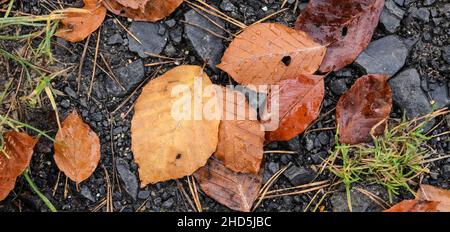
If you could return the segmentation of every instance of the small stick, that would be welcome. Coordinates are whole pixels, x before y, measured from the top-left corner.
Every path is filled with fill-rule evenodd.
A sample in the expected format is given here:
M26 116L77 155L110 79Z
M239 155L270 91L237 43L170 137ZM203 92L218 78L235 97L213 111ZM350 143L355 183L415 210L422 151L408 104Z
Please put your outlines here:
M95 74L96 73L97 61L98 55L99 45L101 37L101 25L98 31L97 39L96 44L96 48L94 56L94 64L92 73L91 78L90 84L88 92L88 96L87 100L89 101L91 96L93 85Z
M77 79L77 93L79 94L81 82L82 69L84 64L85 57L87 52L88 46L91 36L89 35L86 41L84 46L82 55L81 57L79 69Z
M114 18L114 22L117 22L128 34L140 44L142 45L142 42L130 31L119 21L121 20L118 20L114 15L115 20Z
M219 38L229 41L231 41L231 39L227 38L216 33L197 24L189 22L182 20L180 20L180 22L196 27L205 31Z

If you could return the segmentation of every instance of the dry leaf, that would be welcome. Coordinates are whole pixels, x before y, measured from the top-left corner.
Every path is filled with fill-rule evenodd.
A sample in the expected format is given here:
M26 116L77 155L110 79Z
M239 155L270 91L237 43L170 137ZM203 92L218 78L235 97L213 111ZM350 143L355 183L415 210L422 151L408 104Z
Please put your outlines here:
M170 15L184 0L104 0L103 2L105 7L112 12L117 15L127 17L137 21L149 21L154 22L162 19Z
M385 212L450 212L450 204L448 203L440 202L436 201L414 200L405 200L395 205L389 209L384 211Z
M197 105L205 105L212 102L217 105L218 100L215 92L207 94L206 89L215 89L209 78L199 66L178 66L159 77L149 82L144 88L135 105L135 114L132 120L132 149L136 163L139 165L139 174L142 186L149 184L183 177L191 174L204 165L217 148L220 111L216 119L210 119L204 118L200 107L195 107L197 100ZM190 103L194 109L187 113L188 118L175 118L171 111L180 112L177 105L182 106L181 102ZM189 95L179 91L183 86L185 90L189 91ZM194 115L200 116L195 120ZM174 91L178 94L173 95Z
M58 30L55 35L64 39L70 42L78 42L82 41L86 38L92 33L98 29L103 22L106 16L106 8L100 4L100 0L84 0L84 5L83 9L87 11L86 13L82 12L71 12L69 8L67 13L65 13L66 18L62 19L60 23L64 26Z
M96 133L92 131L90 127L81 119L75 111L69 114L62 124L61 130L56 134L54 147L55 151L54 158L57 165L61 171L65 173L65 175L78 184L90 177L95 170L100 160L100 142Z
M0 177L0 201L4 200L14 188L16 180L16 177L10 178L12 177Z
M268 106L265 108L270 109L274 107L271 101L273 99L272 95L279 94L279 127L274 131L268 131L266 134L266 139L268 142L277 141L288 141L304 131L319 115L321 106L325 93L324 80L322 76L306 75L302 74L295 78L283 80L277 83L279 90L277 91L272 90L269 94L267 102ZM265 111L262 117L265 120L269 120L271 111Z
M217 66L229 74L235 80L239 83L245 85L257 85L274 84L282 79L296 78L300 74L312 74L319 68L326 51L325 47L314 42L306 33L292 29L283 25L274 23L260 23L248 27L239 35L234 40L226 51L222 59L222 63Z
M236 172L249 173L258 173L260 169L261 163L263 156L264 131L261 125L257 119L257 112L248 103L245 97L245 95L237 91L225 88L222 88L223 92L223 114L219 129L219 141L215 155L219 159L223 162L226 167ZM238 109L245 109L244 113ZM229 94L225 94L226 90Z
M378 23L380 15L384 5L384 0L310 0L305 10L302 12L297 20L295 28L309 34L317 42L328 47L327 52L323 61L320 67L320 71L324 73L341 69L354 61L357 57L368 45L371 40L374 31Z
M0 152L0 177L5 178L15 178L20 175L29 166L33 153L34 147L37 142L37 140L25 133L11 131L3 134L4 144L4 150Z
M243 174L234 172L227 168L218 160L214 158L211 158L206 166L200 169L194 174L200 185L203 192L215 200L231 209L238 211L249 212L254 202L258 196L262 183L262 171L258 174Z
M347 144L355 144L367 142L370 142L372 139L370 134L373 127L377 126L374 132L375 136L383 133L386 123L386 122L376 125L388 118L392 108L392 96L391 89L387 82L387 76L378 74L371 74L359 78L354 84L339 100L336 107L336 118L339 129L340 142Z
M446 190L442 189L429 185L421 184L419 189L416 195L416 200L436 201L445 203L450 204L450 190Z

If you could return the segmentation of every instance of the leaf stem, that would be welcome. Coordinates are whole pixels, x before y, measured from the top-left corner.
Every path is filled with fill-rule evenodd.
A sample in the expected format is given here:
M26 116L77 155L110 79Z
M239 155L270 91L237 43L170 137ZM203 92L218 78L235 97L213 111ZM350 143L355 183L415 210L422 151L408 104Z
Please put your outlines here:
M29 169L27 168L23 174L23 175L31 188L41 199L49 209L52 212L57 212L56 208L54 206L48 199L44 194L42 194L29 175Z

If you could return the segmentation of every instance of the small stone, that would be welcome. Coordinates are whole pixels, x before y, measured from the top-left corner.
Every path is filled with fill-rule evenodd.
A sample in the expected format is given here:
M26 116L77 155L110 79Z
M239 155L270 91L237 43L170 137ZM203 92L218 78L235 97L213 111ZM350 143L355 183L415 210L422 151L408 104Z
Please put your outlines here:
M171 20L166 20L165 23L169 28L171 28L175 26L176 25L176 21L173 19L169 19Z
M364 194L354 188L350 190L351 203L353 212L378 212L384 210L380 206ZM349 209L346 191L342 192L336 192L331 196L330 200L332 207L332 212L349 212ZM366 190L377 196L384 200L386 200L388 193L384 188L376 186L371 186L363 188Z
M188 23L185 24L185 33L187 38L188 38L197 54L203 61L207 61L208 65L214 70L217 70L216 65L219 64L225 48L223 44L222 39L212 34L207 31L211 31L219 35L224 35L224 31L203 16L199 14L194 10L190 10L185 14L185 18ZM216 17L210 17L219 25L224 26L224 22Z
M237 12L238 10L236 6L228 0L223 0L220 5L221 6L219 6L221 10L228 12Z
M314 147L314 137L310 136L312 135L307 135L305 139L305 147L307 151L311 151Z
M450 63L450 45L447 46L443 48L442 49L442 57L449 65Z
M128 194L133 200L136 200L138 192L139 184L138 186L138 181L136 177L130 170L130 168L128 162L123 159L119 158L117 159L116 160L116 165L117 171L121 180L125 187L125 190Z
M444 82L440 83L438 83L431 88L430 89L428 92L432 99L433 100L434 100L438 109L443 108L450 105L450 96L449 91L448 84Z
M384 8L380 17L380 23L384 26L385 30L389 32L389 33L393 33L397 31L397 30L400 26L400 23L404 16L404 11L399 7L395 4L393 0L388 0L384 2L386 3L385 4Z
M61 101L60 105L64 108L66 109L70 108L71 104L70 106L70 101L66 99L62 100L64 101Z
M108 38L108 40L107 44L110 45L121 44L123 43L123 39L121 35L119 34L116 34L112 35L112 36Z
M277 172L280 168L279 164L274 162L270 162L267 167L268 167L268 169L272 174Z
M162 205L163 208L168 209L172 208L175 203L175 202L173 198L169 198L169 199L163 202Z
M180 43L182 40L182 38L183 30L181 26L177 27L173 28L175 29L170 30L169 34L172 41L173 42L176 44Z
M404 44L397 35L391 35L375 41L370 44L366 50L361 53L358 57L355 62L358 65L367 73L375 73L386 74L390 76L394 75L404 66L408 52L408 50Z
M160 54L163 50L166 44L168 39L168 35L164 31L164 34L160 35L160 28L159 24L155 23L142 22L134 21L131 25L129 29L131 33L127 33L129 42L129 50L138 54L141 58L146 58L150 56L144 52L156 54ZM141 43L138 42L131 34L137 37Z
M347 81L346 79L338 78L340 79L335 79L331 81L330 86L331 91L335 94L339 96L346 92L348 90Z
M294 165L293 165L287 169L283 174L289 181L292 185L296 186L308 183L312 181L315 178L316 174L311 170L309 170L303 167L298 167Z
M139 59L126 66L123 66L113 70L118 80L122 85L125 89L125 90L121 88L119 84L111 78L106 79L106 90L110 96L121 97L132 91L136 87L144 80L145 76L144 66L142 60Z
M77 93L69 86L68 86L64 88L64 92L70 97L74 99L78 99Z
M92 202L96 202L96 200L89 188L85 185L82 185L80 188L80 194L87 199Z
M423 3L425 6L429 6L434 4L436 0L424 0Z
M142 200L143 200L147 199L150 195L150 191L146 190L147 191L139 191L138 198Z
M425 8L421 8L417 9L417 10L412 13L414 14L412 14L414 18L418 19L424 22L429 22L430 14L429 10Z

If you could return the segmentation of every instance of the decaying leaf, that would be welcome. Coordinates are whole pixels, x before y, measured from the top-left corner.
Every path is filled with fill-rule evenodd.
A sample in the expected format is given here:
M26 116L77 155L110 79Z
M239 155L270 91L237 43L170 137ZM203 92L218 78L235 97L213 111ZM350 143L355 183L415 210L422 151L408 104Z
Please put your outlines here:
M320 71L324 73L341 69L354 61L357 57L368 45L379 20L380 15L384 5L384 0L311 0L304 11L302 12L297 20L295 28L309 34L316 42L327 46L327 52L323 61L320 67Z
M437 212L438 208L439 202L428 201L414 200L405 200L395 205L389 209L384 211L385 212Z
M446 190L442 189L429 185L421 184L419 190L417 191L416 198L418 200L435 201L450 204L450 190Z
M214 158L211 158L206 166L201 168L194 174L199 183L202 190L210 197L231 209L238 211L249 212L254 202L258 196L262 183L262 171L258 174L243 174L234 172L227 168L218 160Z
M279 98L278 108L279 106L279 125L277 130L266 132L266 139L268 142L275 141L286 141L290 140L302 132L318 117L325 92L324 81L323 76L308 75L300 74L295 78L283 80L277 83L279 87L278 91L272 90L269 94L267 102L268 106L262 117L266 122L268 124L267 120L277 120L269 116L274 109L272 99L278 99L271 96L277 94Z
M239 35L232 42L222 58L222 63L217 66L228 73L235 80L243 85L259 85L274 84L282 79L288 79L295 78L301 74L313 74L319 67L325 54L326 50L325 46L315 43L306 33L292 29L283 25L274 23L260 23L248 27Z
M386 123L380 123L388 118L392 108L392 96L391 89L387 82L387 76L378 74L371 74L359 78L354 84L339 100L336 107L336 118L339 129L340 142L347 144L356 144L371 141L371 129L375 126L373 135L376 136L383 133Z
M450 191L442 189L429 185L424 185L422 184L417 192L415 200L405 200L395 205L389 209L384 212L450 212Z
M219 140L215 156L223 162L226 167L236 172L249 173L258 173L261 165L261 161L263 157L264 131L261 125L257 119L257 114L256 110L249 106L244 94L240 92L222 87L223 93L223 107L224 111L222 117L219 129Z
M10 131L3 134L4 143L4 147L3 151L0 151L0 177L5 178L15 178L20 175L29 166L32 156L35 144L37 143L37 140L25 133Z
M100 143L99 138L95 132L85 123L83 121L75 111L69 114L62 124L62 128L58 132L55 138L54 148L55 150L54 158L57 165L61 171L65 173L65 175L78 184L90 177L95 170L100 160Z
M106 8L115 14L118 15L130 18L137 21L149 21L154 22L162 19L170 15L184 0L104 0L103 3Z
M70 9L65 14L65 18L61 20L62 27L54 34L70 42L79 42L85 39L92 33L98 29L103 22L106 16L106 8L99 3L102 1L96 0L84 0L84 6L82 9L86 11L86 12L75 11L71 12Z
M192 174L199 168L205 165L210 156L216 151L218 140L218 132L220 121L220 112L216 112L218 117L206 118L202 107L211 104L218 104L215 87L200 66L178 66L159 77L149 82L144 88L135 105L135 114L132 120L132 149L135 160L139 167L139 174L142 186L149 184L183 177ZM208 90L215 90L208 93Z
M0 177L0 201L4 200L14 188L16 180L16 177L10 178L12 177Z

